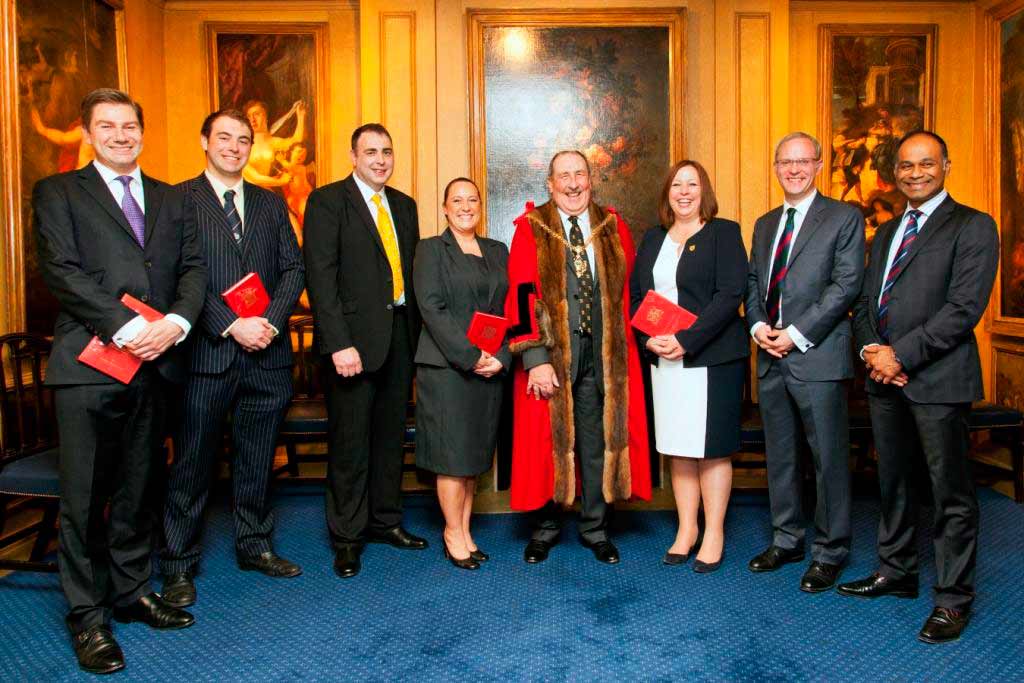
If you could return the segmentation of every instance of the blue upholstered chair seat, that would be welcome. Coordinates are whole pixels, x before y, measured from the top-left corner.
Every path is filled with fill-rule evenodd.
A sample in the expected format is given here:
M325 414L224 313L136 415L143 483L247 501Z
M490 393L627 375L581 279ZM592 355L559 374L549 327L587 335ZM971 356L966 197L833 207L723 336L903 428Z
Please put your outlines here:
M0 472L0 493L20 495L59 497L59 461L57 448L53 448L17 460L6 465Z

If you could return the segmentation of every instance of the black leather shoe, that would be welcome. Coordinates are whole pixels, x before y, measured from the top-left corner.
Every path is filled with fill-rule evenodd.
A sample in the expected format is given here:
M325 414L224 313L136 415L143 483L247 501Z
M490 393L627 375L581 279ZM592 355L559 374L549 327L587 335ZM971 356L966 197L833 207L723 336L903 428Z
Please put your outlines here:
M873 598L887 596L916 599L918 595L918 575L909 575L900 579L890 579L882 576L876 572L864 579L842 584L837 587L837 593L844 595L865 598Z
M676 566L684 564L689 560L690 554L682 554L666 552L662 559L663 565Z
M161 596L164 602L173 607L182 608L196 604L197 594L191 572L186 571L172 574L166 577L164 581Z
M450 561L453 566L461 569L472 570L476 570L480 568L480 564L472 557L471 553L469 557L462 559L455 558L450 552L444 539L442 537L442 544L444 557Z
M341 578L350 578L356 576L359 572L361 568L360 551L357 547L349 546L336 551L333 567L335 574Z
M969 620L970 612L943 607L935 607L919 633L917 638L924 643L938 644L958 640Z
M528 563L539 563L543 562L548 558L549 552L554 543L534 539L529 541L524 551L524 560Z
M478 562L485 562L489 560L490 556L479 548L470 552L470 558Z
M368 541L374 543L385 543L397 548L421 550L427 548L428 544L426 540L410 533L399 526L385 532L371 536Z
M151 593L140 598L129 606L114 606L113 615L116 620L123 623L136 622L142 622L155 629L178 629L191 626L194 622L194 618L189 612L169 605L156 593Z
M812 593L824 592L832 588L840 574L842 569L841 565L815 561L812 561L810 565L802 577L800 584L800 589L805 592Z
M585 543L584 545L590 549L598 561L608 564L617 564L620 560L619 552L615 545L611 542L606 540L593 543Z
M784 549L774 545L771 546L751 560L748 565L749 570L753 572L767 572L776 570L786 564L791 563L802 562L806 556L802 549Z
M237 555L238 567L244 571L258 571L268 576L278 578L289 578L299 576L302 572L301 567L277 555L272 551L267 551L257 556L251 556Z
M123 669L125 665L123 653L107 624L93 626L72 636L73 647L78 661L79 667L84 671L95 674L108 674Z

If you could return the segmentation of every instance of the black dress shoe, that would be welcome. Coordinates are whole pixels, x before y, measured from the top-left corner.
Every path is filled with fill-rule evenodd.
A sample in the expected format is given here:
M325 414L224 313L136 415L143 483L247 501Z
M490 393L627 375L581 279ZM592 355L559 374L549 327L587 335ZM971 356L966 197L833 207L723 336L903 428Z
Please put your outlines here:
M524 550L524 560L528 563L540 563L545 561L548 557L549 552L554 543L540 540L531 539Z
M867 598L873 598L887 596L916 599L918 595L918 575L908 575L900 579L890 579L882 576L876 572L867 578L839 585L836 590L839 594L856 597Z
M240 569L244 571L254 570L275 578L289 578L299 576L302 572L301 567L277 555L272 551L267 551L257 556L251 556L237 555L237 562Z
M116 620L123 623L127 623L136 621L145 623L154 629L178 629L190 626L194 623L194 618L189 612L169 605L157 593L151 593L140 598L129 606L114 606L113 615Z
M490 556L479 548L470 552L470 557L474 560L478 562L485 562L489 560Z
M196 604L197 594L191 572L186 571L172 574L165 578L161 594L163 601L172 607L183 608Z
M925 643L938 644L958 640L969 620L970 612L943 607L935 607L919 633L917 638Z
M350 578L356 576L361 569L360 550L354 546L349 546L337 550L333 564L334 572L341 578Z
M749 570L753 572L764 572L773 571L788 563L802 562L806 556L802 549L785 549L771 544L771 546L751 560L748 565Z
M684 564L689 560L690 554L677 554L679 553L666 552L662 559L663 565L676 566Z
M72 636L73 645L79 666L84 671L95 674L107 674L123 669L125 665L123 653L107 624L93 626Z
M608 564L617 564L620 560L619 551L612 542L606 540L592 543L585 543L583 544L591 550L598 561Z
M462 559L457 559L451 554L444 539L442 539L443 554L451 563L454 566L461 569L472 570L480 569L480 564L472 557L471 553L469 557Z
M410 533L399 526L385 532L373 535L369 537L368 541L374 543L385 543L397 548L422 550L427 548L428 544L426 540Z
M805 592L812 593L817 593L826 591L832 588L841 572L842 568L841 565L815 561L812 561L802 578L800 584L800 589Z

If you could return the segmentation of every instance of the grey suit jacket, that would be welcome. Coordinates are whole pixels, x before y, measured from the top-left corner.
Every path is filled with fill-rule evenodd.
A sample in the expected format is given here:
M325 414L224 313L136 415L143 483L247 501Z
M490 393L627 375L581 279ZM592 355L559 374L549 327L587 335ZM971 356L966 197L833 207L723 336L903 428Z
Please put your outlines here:
M998 231L992 217L946 198L926 221L905 259L890 293L887 332L895 353L909 376L909 381L902 391L909 400L920 403L959 403L982 399L984 395L979 354L974 329L985 311L994 281L999 255ZM874 239L866 278L854 311L854 322L858 349L867 344L884 343L878 331L878 304L889 248L902 219L902 215L880 227ZM876 394L886 390L885 386L867 379L867 392Z
M863 279L865 246L863 215L854 207L819 194L813 201L790 253L789 266L782 293L782 326L794 325L814 346L803 353L794 348L783 361L778 361L763 350L758 349L758 375L763 377L774 362L783 362L797 379L805 381L833 381L853 377L851 330L848 313L860 291ZM765 306L773 242L784 207L779 206L756 220L751 250L745 310L748 328L759 322L769 323Z
M415 359L416 363L441 367L451 367L470 372L480 356L480 350L471 344L466 335L475 312L502 316L508 287L507 276L508 249L503 243L478 236L478 242L490 276L488 297L482 298L464 286L465 279L461 276L471 265L448 228L438 237L422 240L418 243L413 271L416 283L417 301L424 324L420 335ZM506 341L495 355L506 370L510 367L511 358Z

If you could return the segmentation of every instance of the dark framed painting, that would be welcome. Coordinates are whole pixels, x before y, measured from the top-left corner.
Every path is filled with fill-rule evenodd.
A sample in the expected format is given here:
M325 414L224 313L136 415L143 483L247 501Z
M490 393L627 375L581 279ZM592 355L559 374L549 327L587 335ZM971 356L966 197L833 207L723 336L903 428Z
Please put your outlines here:
M683 153L684 9L629 10L513 11L470 10L469 15L471 126L471 168L476 180L485 190L485 215L487 235L508 243L513 231L512 221L523 212L526 201L544 203L549 197L546 181L549 160L557 150L577 149L587 157L592 168L595 200L616 207L632 228L635 237L657 221L657 199L664 173Z
M908 25L825 25L820 28L821 100L819 129L822 135L823 155L826 171L822 178L822 191L829 196L856 205L865 216L868 247L878 226L905 210L905 200L895 186L895 143L904 134L914 129L932 126L934 107L934 71L936 28L934 24Z
M990 182L994 203L993 212L998 218L1001 243L1000 268L990 309L991 329L997 333L1024 337L1024 2L1018 1L998 5L989 16L991 57L987 62L992 70L989 86L990 125L993 172ZM1024 375L1018 381L1024 382Z
M6 210L8 253L8 291L6 295L10 328L52 336L58 305L43 282L38 264L32 221L31 193L36 182L50 175L77 169L93 161L93 149L83 140L79 103L89 91L102 86L127 90L124 39L123 1L119 0L17 0L6 5L5 12L13 15L14 39L6 38L15 48L14 59L8 59L4 77L15 96L15 105L4 110L4 123L13 149L5 155L3 178Z
M281 195L285 201L300 246L306 201L319 179L329 178L324 147L325 109L328 102L326 68L326 23L208 23L206 27L210 60L211 108L236 108L246 114L254 130L253 148L243 175L246 180Z
M1024 411L1024 344L1017 342L994 341L993 345L992 378L991 387L994 403Z

